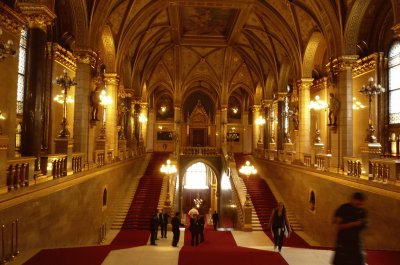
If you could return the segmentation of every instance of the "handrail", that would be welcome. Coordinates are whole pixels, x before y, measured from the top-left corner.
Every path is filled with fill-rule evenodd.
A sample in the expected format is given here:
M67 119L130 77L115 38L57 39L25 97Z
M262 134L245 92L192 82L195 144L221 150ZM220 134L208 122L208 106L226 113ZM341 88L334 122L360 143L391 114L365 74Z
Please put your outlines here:
M206 156L219 156L220 154L220 153L217 147L196 147L188 146L185 146L181 147L181 154L183 155L187 155Z

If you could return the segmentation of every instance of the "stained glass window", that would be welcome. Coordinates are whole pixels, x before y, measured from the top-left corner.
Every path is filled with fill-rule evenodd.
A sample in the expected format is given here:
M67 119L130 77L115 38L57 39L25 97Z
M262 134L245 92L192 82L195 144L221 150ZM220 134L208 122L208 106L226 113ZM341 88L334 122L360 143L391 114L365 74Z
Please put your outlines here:
M22 114L23 112L23 99L24 95L25 75L26 57L27 35L27 30L23 29L21 32L21 36L20 40L19 51L18 76L17 91L17 104L16 108L17 114Z
M389 69L389 124L400 124L400 103L399 105L400 99L400 41L396 41L391 47L389 53L389 63L388 61Z

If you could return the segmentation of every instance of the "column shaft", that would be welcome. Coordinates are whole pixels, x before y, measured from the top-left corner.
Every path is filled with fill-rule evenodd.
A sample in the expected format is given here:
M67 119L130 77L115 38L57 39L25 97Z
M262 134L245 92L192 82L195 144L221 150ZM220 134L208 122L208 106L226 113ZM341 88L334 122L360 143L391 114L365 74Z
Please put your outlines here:
M310 111L309 107L310 101L310 87L312 84L313 79L304 79L306 78L300 80L298 84L299 86L299 120L300 118L299 125L299 147L300 159L303 159L304 153L310 153L311 142L310 139Z

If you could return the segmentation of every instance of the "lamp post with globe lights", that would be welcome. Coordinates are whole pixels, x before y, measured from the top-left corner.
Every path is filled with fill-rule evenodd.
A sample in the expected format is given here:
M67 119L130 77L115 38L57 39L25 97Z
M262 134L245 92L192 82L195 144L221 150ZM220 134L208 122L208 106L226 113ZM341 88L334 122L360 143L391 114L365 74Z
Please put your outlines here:
M169 206L171 205L170 194L170 176L177 172L177 169L175 165L170 163L172 162L168 159L164 165L163 163L160 169L160 172L166 175L168 179L167 182L167 194L165 202L165 206Z

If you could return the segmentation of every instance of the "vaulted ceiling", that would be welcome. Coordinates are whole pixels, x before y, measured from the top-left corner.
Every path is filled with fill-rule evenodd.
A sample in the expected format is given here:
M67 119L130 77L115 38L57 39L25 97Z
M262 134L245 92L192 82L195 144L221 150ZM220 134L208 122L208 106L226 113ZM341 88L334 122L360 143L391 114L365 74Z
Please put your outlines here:
M271 98L273 91L284 90L288 82L297 81L289 79L303 77L303 60L306 55L305 51L312 35L316 32L322 35L322 43L316 51L312 67L323 72L329 58L343 54L344 46L343 41L346 22L351 14L353 6L363 2L353 0L192 0L87 0L84 4L86 16L87 36L81 37L81 45L95 45L100 47L100 53L107 65L107 69L121 74L123 86L134 89L137 96L147 97L155 90L166 90L178 101L187 91L197 87L202 87L212 91L209 95L219 97L226 105L229 95L234 91L239 89L253 95L259 94L264 98ZM374 10L391 10L390 1L365 0L365 5ZM394 24L392 11L385 15L381 11L380 16L386 16L380 23ZM61 5L69 0L56 1L56 5ZM71 3L72 9L78 9ZM82 42L87 39L89 43Z

